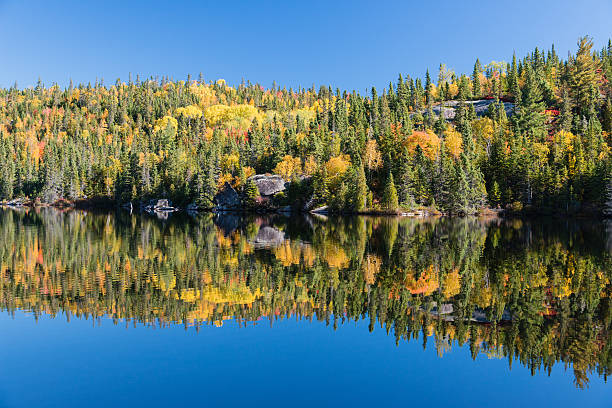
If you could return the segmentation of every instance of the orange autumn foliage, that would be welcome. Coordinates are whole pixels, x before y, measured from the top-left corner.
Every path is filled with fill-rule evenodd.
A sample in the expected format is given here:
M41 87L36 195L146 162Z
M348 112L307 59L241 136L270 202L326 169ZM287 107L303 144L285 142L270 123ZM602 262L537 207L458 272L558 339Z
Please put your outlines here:
M433 131L429 129L425 131L415 131L409 136L406 138L405 145L410 153L413 154L416 150L417 146L420 146L425 156L433 160L436 156L440 145L440 139Z

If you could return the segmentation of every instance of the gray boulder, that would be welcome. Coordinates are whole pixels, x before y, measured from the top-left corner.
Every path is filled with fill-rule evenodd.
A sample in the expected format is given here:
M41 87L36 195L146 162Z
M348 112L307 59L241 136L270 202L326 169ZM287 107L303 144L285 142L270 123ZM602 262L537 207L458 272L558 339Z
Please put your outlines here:
M254 242L255 247L264 247L277 246L283 243L285 239L284 232L272 227L268 226L262 226L259 230Z
M324 205L311 210L311 213L320 214L328 214L329 212L329 210L327 205Z
M302 210L306 211L310 211L315 207L316 203L314 196L310 196L312 197L303 205Z
M146 212L153 213L168 212L172 212L177 210L177 208L173 207L170 201L166 199L152 199L145 205L144 209Z
M214 223L226 237L230 236L233 232L240 228L241 224L242 218L239 214L228 212L219 212L214 215L213 220Z
M239 209L241 204L240 198L238 194L234 188L227 182L226 182L221 190L215 196L213 200L215 204L215 211L229 211Z
M275 175L255 175L249 178L249 180L254 182L258 188L260 195L265 198L270 197L280 192L284 191L286 187L286 183L281 176Z
M16 198L12 200L11 200L6 203L9 206L14 207L18 207L25 206L26 200L23 198Z

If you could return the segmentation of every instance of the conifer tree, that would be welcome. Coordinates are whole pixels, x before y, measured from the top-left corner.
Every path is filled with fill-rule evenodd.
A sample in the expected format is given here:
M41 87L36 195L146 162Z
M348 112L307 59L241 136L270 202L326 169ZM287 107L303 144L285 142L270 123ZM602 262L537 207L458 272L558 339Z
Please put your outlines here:
M391 172L389 172L383 193L381 201L381 205L383 209L391 211L396 211L399 205L398 202L398 196L396 188L393 180L393 176Z
M244 202L248 207L252 207L255 205L256 201L260 194L257 186L253 180L249 179L245 184L244 193L245 198Z
M481 94L480 73L482 69L481 66L480 61L477 59L474 65L474 67L472 75L472 94L474 98L478 98L482 95Z
M363 166L360 161L352 170L353 177L351 187L349 190L350 208L352 212L363 212L366 208L367 198L369 191L366 180L365 171Z
M401 204L411 207L415 206L415 202L413 190L414 174L410 155L406 147L404 147L400 159L399 168L398 172L399 176L397 185L398 195L398 199Z

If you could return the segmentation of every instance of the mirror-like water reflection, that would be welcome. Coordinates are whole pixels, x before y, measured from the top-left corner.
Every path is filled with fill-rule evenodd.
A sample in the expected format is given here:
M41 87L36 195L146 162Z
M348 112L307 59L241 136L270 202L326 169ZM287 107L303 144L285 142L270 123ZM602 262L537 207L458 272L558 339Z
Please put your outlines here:
M583 389L595 375L607 379L612 361L610 330L612 319L612 274L611 231L604 222L555 220L539 221L486 219L334 218L249 217L210 215L175 217L162 221L139 215L91 213L44 209L23 211L0 211L0 306L11 314L22 309L35 315L65 315L68 319L109 317L118 323L158 326L181 324L198 330L207 323L222 326L229 318L244 326L262 319L274 325L276 320L294 317L323 321L335 329L348 320L369 320L369 330L381 326L396 343L416 341L435 349L440 356L457 346L467 346L474 359L480 354L529 367L534 375L543 375L558 363L574 371L574 385Z

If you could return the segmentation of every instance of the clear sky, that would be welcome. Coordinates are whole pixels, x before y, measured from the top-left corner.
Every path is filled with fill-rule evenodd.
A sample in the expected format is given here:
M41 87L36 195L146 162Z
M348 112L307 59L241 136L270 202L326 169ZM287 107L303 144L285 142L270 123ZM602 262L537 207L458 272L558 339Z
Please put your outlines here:
M574 49L577 37L587 34L593 37L598 48L604 45L612 35L612 0L450 1L358 1L173 1L50 1L0 0L0 86L10 86L16 81L21 88L34 85L39 77L47 84L55 82L65 86L71 77L75 82L94 82L97 76L112 84L118 77L126 80L129 73L185 79L189 72L195 77L202 71L206 80L222 78L235 85L243 78L269 86L275 79L279 85L290 87L330 84L335 88L364 90L373 85L381 87L396 79L399 72L421 77L428 66L435 78L440 61L459 72L471 72L476 56L483 62L510 60L513 50L521 57L537 46L548 49L553 42L561 56Z

